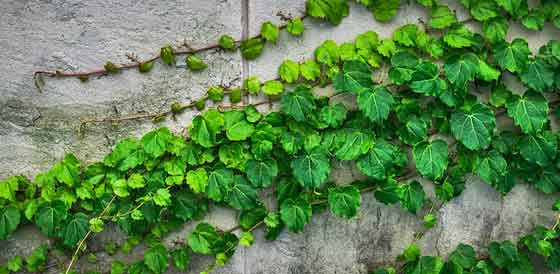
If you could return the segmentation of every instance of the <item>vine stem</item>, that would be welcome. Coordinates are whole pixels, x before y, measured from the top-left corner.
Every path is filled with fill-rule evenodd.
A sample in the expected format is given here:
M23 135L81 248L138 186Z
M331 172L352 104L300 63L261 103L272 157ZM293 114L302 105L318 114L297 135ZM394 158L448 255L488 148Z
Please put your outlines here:
M90 235L91 235L92 231L93 230L89 229L85 236L81 239L75 251L67 268L66 269L65 274L69 273L74 263L78 257L78 254L81 249L83 245ZM116 195L113 195L113 196L107 205L100 214L99 217L100 219L107 212L116 198Z
M33 78L37 81L38 77L43 76L66 78L73 78L71 77L79 78L97 75L105 75L109 72L104 68L96 68L96 69L74 72L59 70L38 70L33 72ZM217 43L198 48L192 48L186 44L180 46L181 48L172 50L174 55L179 55L194 54L221 48L219 44ZM142 61L140 60L134 60L133 62L120 64L116 65L116 69L123 70L137 68L142 64L152 62L161 59L161 54L159 52L152 57ZM261 33L252 37L245 39L235 40L236 45L238 48L243 41L254 39L261 38ZM287 29L288 23L278 26L279 29ZM293 19L303 20L308 16L305 14L301 16Z
M115 215L111 216L106 216L104 217L100 216L100 218L108 219L117 218L123 217L128 215L137 210L141 207L148 201L150 200L146 199L145 199L135 207L123 213L119 213ZM167 190L172 189L170 188L174 185L170 185L165 188Z

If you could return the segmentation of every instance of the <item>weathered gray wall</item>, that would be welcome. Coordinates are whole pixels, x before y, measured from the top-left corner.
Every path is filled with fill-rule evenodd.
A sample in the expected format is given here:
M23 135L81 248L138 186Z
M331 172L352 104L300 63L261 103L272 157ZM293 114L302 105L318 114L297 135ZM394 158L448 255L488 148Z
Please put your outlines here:
M266 80L276 76L275 68L285 59L301 60L312 56L313 49L326 39L346 41L367 30L373 30L387 38L397 26L408 23L417 23L420 17L426 21L427 13L417 6L404 6L392 22L384 24L375 21L367 10L352 4L350 16L337 27L306 19L306 31L302 38L294 38L282 33L277 45L267 45L263 56L252 62L242 61L237 53L210 52L203 55L210 68L200 73L185 72L181 61L176 69L158 65L151 73L144 75L131 71L82 84L77 79L47 80L44 92L39 95L32 81L32 72L37 69L80 70L102 66L106 61L126 62L125 53L135 53L144 59L167 43L178 44L185 39L193 48L215 43L222 33L239 38L257 34L261 23L267 20L280 23L277 12L298 16L304 13L305 0L177 0L171 1L137 0L0 0L0 60L4 63L0 67L0 180L15 174L23 174L31 177L46 169L69 151L88 163L101 159L115 142L126 136L140 136L155 127L150 121L135 121L115 125L103 124L88 126L82 135L77 132L80 117L118 115L157 111L168 108L175 101L187 102L191 98L199 98L210 85L226 83L239 84L244 77L255 74ZM421 218L407 213L395 206L389 207L376 202L370 194L366 194L359 217L350 221L342 220L327 213L315 217L302 234L283 233L274 243L263 240L262 231L256 231L256 244L249 248L239 248L229 264L215 273L364 273L376 266L390 263L413 239L414 233L423 231ZM481 248L493 240L513 239L533 229L535 225L551 223L554 217L550 209L554 197L544 197L526 185L520 184L505 198L476 178L470 178L466 191L459 197L438 210L439 224L419 242L427 254L449 254L461 241ZM15 254L28 255L30 249L48 241L32 227L26 227L5 241L0 241L0 263ZM510 30L509 37L523 36L528 40L533 51L553 37L560 38L560 33L549 26L542 32L527 31L515 24ZM234 227L236 220L232 211L214 208L207 220L224 229ZM195 113L185 113L178 116L176 121L169 120L163 123L178 132L189 123ZM100 247L104 242L122 239L122 235L115 229L97 236L89 244ZM93 266L83 260L78 264L85 269L107 270L111 257L99 251L100 264ZM339 181L348 181L354 174L343 164L332 177ZM175 240L182 240L194 224L187 224L184 230L171 235L165 240L170 244ZM197 257L193 260L192 273L208 264L210 258ZM142 248L138 247L130 256L118 255L114 258L130 261L142 257ZM456 3L450 3L458 12L459 19L468 16ZM432 189L430 182L424 182L427 189ZM260 98L249 98L250 103Z

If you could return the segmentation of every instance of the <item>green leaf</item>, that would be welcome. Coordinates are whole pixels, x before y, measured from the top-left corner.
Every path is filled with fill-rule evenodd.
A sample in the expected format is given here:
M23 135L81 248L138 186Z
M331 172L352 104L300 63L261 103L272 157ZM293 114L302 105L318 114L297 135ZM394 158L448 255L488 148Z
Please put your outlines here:
M243 169L247 160L251 158L249 154L242 144L238 143L232 143L230 144L224 144L220 146L219 151L219 157L220 161L226 165L226 167L231 168Z
M245 114L240 111L235 110L229 111L224 113L224 119L225 123L224 126L226 130L226 135L230 141L242 141L247 139L253 134L254 130L254 126L248 122L245 118Z
M483 33L486 38L492 43L496 43L502 41L506 38L509 26L509 24L506 18L500 16L486 21L483 24Z
M166 272L168 268L169 262L169 255L167 250L163 244L156 244L148 249L144 254L144 264L155 274L161 274Z
M187 183L193 192L198 193L202 193L206 191L206 188L208 184L208 176L206 170L201 167L194 170L190 170L187 172L186 179Z
M161 188L157 190L153 197L153 200L156 205L164 207L170 205L171 201L171 194L170 194L168 189L162 188Z
M377 140L373 146L366 155L363 156L358 159L356 165L359 171L365 175L381 181L387 179L387 171L392 167L395 156L394 152L395 150L393 145L383 140Z
M64 159L55 164L51 170L51 174L60 182L64 182L67 186L71 187L79 183L80 179L80 164L77 158L72 154L66 154Z
M211 86L208 90L207 92L208 98L209 99L215 102L220 102L223 100L224 96L224 90L222 87L218 86Z
M262 188L267 187L271 185L274 177L278 176L278 166L276 160L272 159L267 159L269 160L261 161L251 160L247 162L246 171L248 180L257 188Z
M300 65L298 63L291 60L286 60L279 66L278 71L279 75L282 80L288 83L292 83L298 80L299 76L300 69Z
M386 57L390 57L397 51L396 46L393 40L389 39L383 39L377 48L377 51L382 55Z
M40 229L44 233L49 237L55 237L58 231L58 226L60 226L63 220L65 220L67 216L67 208L63 201L57 200L49 202L45 202L40 205L36 213L35 222Z
M306 14L312 17L325 19L332 24L337 25L341 22L343 17L347 16L349 8L346 0L307 0L306 3Z
M348 91L358 93L360 93L363 89L372 87L373 85L372 74L367 64L360 61L352 60L344 63L342 71L336 75L333 82L336 90L340 92L344 92Z
M219 240L220 236L213 226L207 223L201 223L196 226L194 231L189 235L187 239L189 247L195 252L206 255L211 254L215 244Z
M130 176L127 180L127 186L133 189L143 188L145 185L145 181L144 177L140 174L136 173L134 173L130 175Z
M150 71L152 69L155 62L153 61L147 61L149 62L144 62L139 64L138 67L140 73L146 73Z
M280 216L282 220L287 226L290 231L294 232L298 232L302 231L305 225L310 221L312 213L312 209L310 203L306 200L302 198L298 198L294 199L289 198L284 201L281 205L280 210Z
M391 56L391 64L392 66L389 72L389 77L392 82L396 84L401 85L411 80L416 67L419 63L419 60L417 56L407 51L400 51Z
M303 63L300 66L301 75L308 81L315 81L321 74L321 70L319 65L313 60L308 60Z
M341 126L347 116L347 110L343 103L337 103L336 104L323 107L321 110L320 115L321 119L328 125L333 128L337 128Z
M489 246L489 256L491 261L497 266L501 268L505 268L507 266L511 265L519 259L519 254L516 246L509 241L505 241L500 243L496 242L492 242Z
M265 82L262 88L264 94L269 96L273 96L281 94L284 90L284 86L281 81L275 80L269 80Z
M300 85L296 87L293 91L289 92L282 97L281 102L281 110L293 118L297 121L301 122L306 120L307 115L316 109L314 100L314 96L311 91L311 89L307 86Z
M455 13L451 11L447 5L439 5L431 10L429 25L431 27L435 29L443 29L449 27L458 21L457 20Z
M193 54L192 55L188 55L186 58L186 66L192 71L199 71L203 70L208 67L207 66L202 59L202 58L197 55Z
M400 190L395 180L387 180L385 185L382 186L377 189L374 194L375 198L376 199L380 202L386 204L394 204L400 201Z
M542 30L546 21L546 16L544 12L540 9L532 9L528 14L523 17L521 22L526 28L531 30L538 31Z
M0 240L5 240L7 237L9 235L16 230L20 222L20 211L16 207L12 206L4 206L0 211Z
M113 193L119 197L128 197L130 194L129 190L128 192L127 181L124 179L118 179L111 182L112 190L113 188Z
M548 120L548 115L549 109L547 100L539 93L529 90L521 97L517 95L512 96L507 102L506 105L508 116L512 117L514 121L521 129L524 133L531 134L536 133L541 131L544 125Z
M221 168L219 169L215 169L210 172L208 178L207 194L209 198L217 202L224 200L233 187L233 172L228 169Z
M421 251L417 244L413 242L408 246L398 258L402 259L406 262L413 262L417 261L420 257L421 255Z
M107 155L104 159L104 164L111 167L114 167L121 171L124 171L135 168L137 166L143 163L145 158L145 154L143 149L140 143L137 139L133 138L126 138L117 143L117 144L111 153Z
M174 264L177 268L178 269L182 271L186 271L189 265L190 259L189 250L186 246L185 248L175 249L177 250L172 251L171 256L173 258Z
M241 43L240 48L242 56L244 59L251 60L255 59L259 56L260 56L264 47L264 40L261 38L251 38L253 39L246 40L242 42Z
M407 209L410 213L415 214L424 206L425 193L421 184L414 180L412 183L406 184L400 186L399 193L400 202L403 207Z
M513 40L511 44L506 42L500 43L492 48L494 48L493 54L498 64L502 69L506 69L513 73L522 71L528 62L531 52L526 41L522 39L518 38Z
M216 140L216 136L222 128L224 124L224 115L220 112L214 109L212 109L205 112L203 116L196 116L193 120L190 130L190 135L193 141L198 144L202 146L207 148L215 146L217 142Z
M525 0L495 0L498 5L500 6L510 14L516 16L514 17L519 17L524 15L528 12L527 1Z
M171 213L176 217L180 219L185 222L201 216L206 212L208 208L207 201L201 198L197 195L191 192L181 192L172 197L171 209Z
M520 74L520 78L523 83L530 88L540 92L546 91L553 87L554 81L554 72L553 67L540 58L534 60L530 60L525 68L521 70Z
M243 231L245 232L242 232L239 239L239 243L244 246L246 247L250 247L254 242L253 236L251 232L247 231L248 232Z
M545 168L541 174L540 174L538 179L534 183L535 188L542 192L546 194L551 194L557 192L560 188L560 176L559 172L555 169L551 168Z
M167 143L173 138L172 134L168 128L164 127L159 128L150 132L143 136L141 142L145 152L155 158L162 156L166 152Z
M443 67L447 78L455 87L459 89L464 90L468 81L473 81L478 71L479 65L479 57L472 53L466 53L461 55L454 55L448 58L445 63Z
M393 33L393 39L394 41L407 47L411 47L415 46L419 47L423 46L420 39L421 39L422 35L426 35L425 33L421 32L416 24L407 24L396 29Z
M294 36L301 36L303 33L305 28L304 25L303 21L299 18L294 18L296 19L291 19L288 23L286 28L288 32Z
M264 221L265 225L270 228L275 228L279 226L280 224L280 217L278 213L269 212L265 218Z
M434 227L437 223L438 219L436 218L438 217L431 213L429 213L425 215L423 219L423 224L425 228L430 229Z
M172 48L171 45L164 46L166 47L161 48L160 55L162 62L167 65L174 65L175 61L174 53Z
M428 136L428 124L424 120L417 117L418 116L412 115L414 116L409 116L403 128L399 128L398 131L399 136L403 142L410 145L414 145L419 142L426 140Z
M271 42L276 43L279 33L280 29L276 25L269 21L262 23L260 33L262 37L266 40Z
M7 269L12 272L18 272L22 270L23 268L23 260L21 256L17 256L17 255L8 260L7 265Z
M15 202L16 196L16 191L18 191L20 178L19 176L12 176L2 182L0 182L0 198L6 199L8 201Z
M243 89L247 91L248 93L253 94L258 94L261 88L261 85L259 79L256 77L250 77L246 79L245 79L243 83Z
M108 61L107 61L104 66L104 70L109 74L115 74L120 72L120 67L112 62ZM85 79L87 78L83 78L81 79Z
M492 90L490 95L489 102L492 106L497 107L501 107L506 105L506 103L512 95L512 92L502 85L499 85L493 89Z
M472 246L460 243L457 247L449 256L449 260L459 265L463 268L466 269L470 269L475 266L476 262L477 264L477 259L476 254Z
M87 215L80 213L76 213L69 221L64 227L62 234L64 244L71 247L75 246L80 240L85 237L89 230L89 221Z
M219 39L219 45L222 49L231 50L235 49L235 42L234 38L228 35L222 35Z
M319 186L326 181L331 170L330 162L327 156L326 152L322 151L319 149L314 149L314 150L305 154L299 156L293 159L290 164L294 177L302 186L310 188L315 188Z
M478 72L479 78L485 81L489 82L498 80L501 74L501 71L489 65L484 61L483 60L479 60L479 65Z
M330 210L332 213L344 218L351 218L356 216L361 204L361 195L359 190L354 186L345 186L329 188L328 195L328 202Z
M256 206L258 199L258 194L256 189L248 183L246 179L242 176L236 175L234 178L234 184L227 198L229 205L238 210L248 210L253 208Z
M451 132L455 138L469 149L474 150L486 149L490 145L492 138L492 132L496 125L495 115L489 107L478 102L467 111L458 111L452 114L450 124L451 122Z
M315 49L314 54L315 58L318 63L326 65L330 67L338 63L340 57L337 44L334 41L330 40L325 40L320 46Z
M556 156L557 148L557 138L552 132L546 131L541 134L531 135L526 135L520 140L519 147L520 152L524 159L531 163L537 164L543 167L549 166Z
M262 116L260 112L257 110L255 106L247 106L245 109L246 118L250 123L254 123L259 121L260 120Z
M474 19L475 19L479 21L485 21L489 19L493 18L499 15L499 8L497 4L492 0L479 0L477 1L472 1L471 4L470 8L470 12Z
M399 0L373 0L373 4L370 6L372 7L375 19L379 21L384 22L391 20L397 13L400 6L401 1Z
M443 267L443 262L441 258L440 257L424 256L420 258L420 259L416 265L412 274L439 274Z
M99 233L103 231L104 229L104 223L102 219L97 217L89 220L89 228L92 232L97 233Z
M387 119L389 115L390 111L392 107L395 102L392 95L388 89L383 86L379 85L371 89L363 89L358 95L357 101L358 107L364 114L367 117L373 122L381 122Z
M435 140L431 142L423 142L418 144L414 146L413 150L413 154L416 166L421 175L434 180L441 178L443 176L448 164L448 147L446 142L442 140Z
M336 157L341 160L354 160L360 156L368 152L373 144L373 138L370 134L354 129L350 129L339 132L340 137L343 141L340 147L336 151Z
M48 250L46 245L42 245L37 248L26 258L25 257L27 271L30 272L34 273L39 271L46 262L47 260Z
M492 150L478 165L476 172L484 181L490 184L494 184L498 182L498 179L506 175L507 163L506 161L500 153L494 150Z
M413 91L417 93L420 93L432 96L436 96L440 95L447 90L448 86L446 81L440 78L438 67L434 63L428 62L422 62L415 68L416 70L412 73L411 78L412 82L410 86Z
M466 26L462 25L456 25L452 27L444 34L443 39L446 44L453 48L463 48L472 46L475 42L474 41L474 35Z

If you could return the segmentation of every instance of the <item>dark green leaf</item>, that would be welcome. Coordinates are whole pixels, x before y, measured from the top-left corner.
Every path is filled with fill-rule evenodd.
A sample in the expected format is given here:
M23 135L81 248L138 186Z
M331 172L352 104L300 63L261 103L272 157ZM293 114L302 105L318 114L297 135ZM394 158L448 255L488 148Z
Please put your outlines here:
M280 209L280 216L282 220L287 226L290 231L294 232L298 232L302 231L304 227L310 220L312 214L312 210L311 206L308 201L302 198L293 199L289 198L282 203Z
M330 210L332 213L344 218L350 218L356 216L361 204L361 196L360 192L356 187L352 186L343 186L341 187L334 187L329 189L328 196L328 201Z

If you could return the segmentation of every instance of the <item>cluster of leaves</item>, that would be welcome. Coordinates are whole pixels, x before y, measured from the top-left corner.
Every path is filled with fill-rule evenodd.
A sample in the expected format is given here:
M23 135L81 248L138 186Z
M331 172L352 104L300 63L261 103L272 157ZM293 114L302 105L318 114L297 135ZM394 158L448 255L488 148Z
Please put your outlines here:
M459 244L453 252L452 251L445 262L443 258L436 256L422 256L420 248L415 244L410 244L398 258L402 265L398 273L408 274L467 274L513 273L535 274L535 268L533 262L536 256L542 258L548 268L553 271L560 271L560 254L556 248L560 243L558 230L554 227L550 229L540 226L531 233L521 238L519 242L515 244L508 240L500 242L492 242L487 246L488 256L478 257L473 247L466 244ZM393 274L397 273L395 267L377 269L373 274Z
M340 44L328 39L314 51L314 59L299 63L287 59L278 69L279 79L261 82L255 77L246 78L242 88L250 94L262 93L280 100L280 111L262 114L254 106L226 111L211 108L193 119L188 138L174 134L163 126L141 137L121 140L101 162L84 166L71 154L31 181L19 175L0 183L0 239L4 239L24 223L34 223L45 235L59 240L62 246L73 249L89 232L100 233L107 222L114 222L131 237L120 248L128 251L144 237L149 247L142 260L129 266L115 261L113 273L164 273L172 262L178 269L186 269L192 252L215 256L215 266L224 265L239 245L250 246L253 241L251 230L264 224L267 240L275 239L284 228L294 232L302 231L312 215L327 209L339 217L350 218L358 215L363 193L372 191L376 200L386 204L396 204L416 215L428 202L421 183L407 179L416 172L436 185L437 198L446 202L462 192L466 175L472 172L506 195L521 178L546 194L560 190L558 135L550 129L549 114L551 105L545 97L560 87L560 41L550 41L534 56L523 38L507 42L503 30L493 25L484 27L483 35L473 32L459 22L447 6L422 0L421 4L431 7L429 27L441 30L441 35L434 35L416 25L406 25L397 29L391 38L381 39L372 31L358 35L354 41ZM239 237L205 223L200 224L187 237L184 245L168 249L161 242L162 237L185 222L204 217L210 203L237 209L243 234ZM520 8L510 9L512 1L462 1L476 19L488 25L506 15L513 18L535 17L536 10L547 10L545 20L557 20L554 3L547 3L524 14ZM338 24L348 12L347 2L340 0L311 0L307 2L307 14ZM367 180L340 187L328 181L332 160L353 162ZM241 54L250 59L259 56L265 40L276 43L280 28L266 21L259 36L240 43ZM435 273L445 267L441 260L417 254L406 259L410 273ZM401 1L361 1L380 20L387 20L395 15ZM554 236L535 236L536 246L529 237L523 240L529 250L550 255L560 252ZM520 94L509 91L502 81L506 73L515 76L528 90ZM511 246L505 246L509 262L501 264L491 258L496 267L512 271L525 257L511 254ZM314 94L311 86L331 83L336 91L334 96L322 97ZM266 208L259 194L265 189L274 193L278 211ZM389 83L373 81L375 69L390 65ZM518 126L512 131L499 128L496 116L506 114ZM206 66L199 56L189 55L185 61L191 70L203 70ZM159 55L165 64L175 64L175 51L165 46ZM206 98L220 102L227 91L220 87L211 87ZM28 262L30 269L38 269L46 259L46 248ZM300 34L304 24L294 18L285 28L294 35ZM230 36L220 38L220 47L233 50L237 44ZM427 228L437 221L432 213L424 217ZM355 97L357 108L336 98ZM457 265L474 273L478 264ZM10 272L23 262L20 257L10 264ZM482 89L490 92L487 96L477 96ZM487 6L496 6L495 17Z

